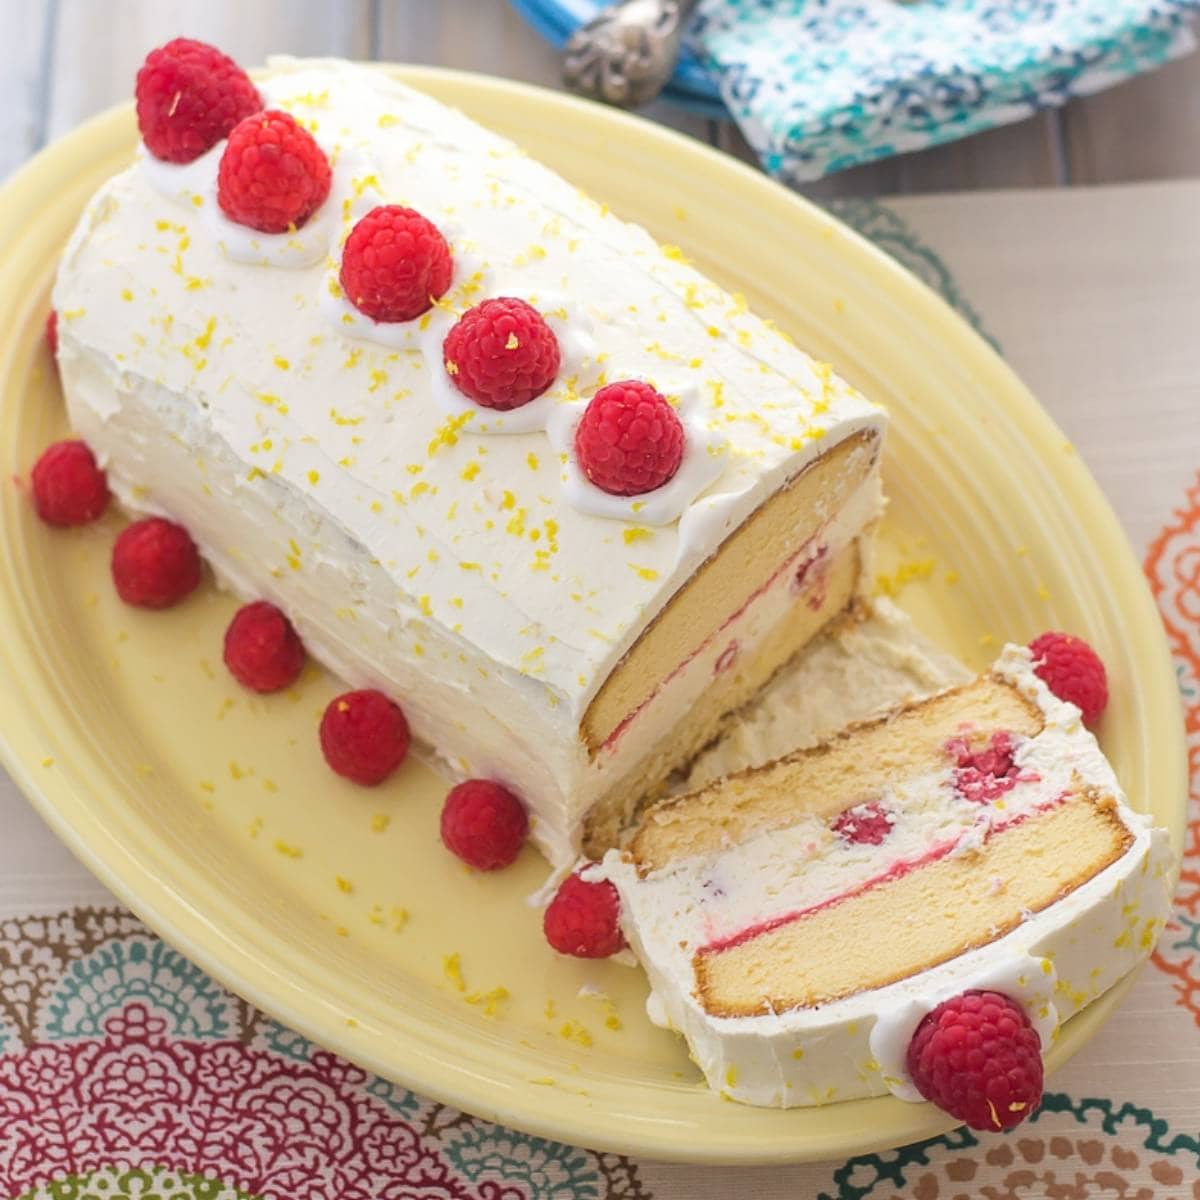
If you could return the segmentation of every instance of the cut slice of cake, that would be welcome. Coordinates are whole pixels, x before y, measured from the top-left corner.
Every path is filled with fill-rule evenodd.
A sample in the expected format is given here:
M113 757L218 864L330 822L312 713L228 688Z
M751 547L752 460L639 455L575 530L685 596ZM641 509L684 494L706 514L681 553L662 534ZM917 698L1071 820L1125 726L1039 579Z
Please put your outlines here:
M597 869L619 889L622 929L651 978L651 1017L683 1033L710 1086L746 1103L792 1107L891 1091L910 1097L903 1051L922 1016L945 998L973 990L996 990L1021 1003L1046 1046L1062 1021L1094 999L1149 953L1168 915L1171 857L1165 833L1129 809L1116 779L1075 706L1057 699L1034 672L1028 649L1008 647L990 673L846 730L815 747L731 776L648 810L624 851L611 851Z
M278 60L260 85L264 124L328 163L328 197L294 229L268 234L229 217L223 142L183 166L147 154L99 189L66 248L55 289L61 376L72 423L105 467L114 492L129 509L164 515L184 525L228 588L282 608L314 655L355 687L378 687L402 705L414 733L457 774L498 779L523 798L538 844L557 865L613 844L619 826L860 591L866 537L879 512L883 413L681 258L497 136L379 70L340 62ZM600 487L580 448L581 414L603 389L631 382L654 389L683 441L669 479L639 495ZM505 298L534 326L548 383L537 397L495 395L497 376L466 380L482 359L456 361L449 335L488 301ZM390 220L406 224L436 283L419 317L375 320L345 259ZM498 350L522 350L510 326Z

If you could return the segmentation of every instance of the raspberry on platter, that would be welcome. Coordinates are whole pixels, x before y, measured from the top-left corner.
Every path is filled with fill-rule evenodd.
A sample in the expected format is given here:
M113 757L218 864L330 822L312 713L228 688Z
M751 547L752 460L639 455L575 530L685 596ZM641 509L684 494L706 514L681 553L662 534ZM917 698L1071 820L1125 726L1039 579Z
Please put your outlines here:
M565 879L545 911L543 922L544 934L550 945L562 954L585 958L609 957L624 948L625 942L619 924L620 900L615 886L606 880L588 882L576 872Z
M81 440L66 440L52 444L42 453L32 470L31 477L34 505L39 517L48 524L59 526L78 526L95 520L105 511L109 500L109 491L104 471L99 467L89 447Z
M517 858L528 832L528 819L521 801L502 785L493 781L473 779L459 784L448 792L441 815L440 828L443 844L462 861L479 870L492 871L508 866Z
M121 532L114 545L111 563L113 580L120 598L127 604L152 609L170 608L184 599L199 585L201 577L201 560L196 546L184 528L163 518L153 517L134 522Z
M288 687L300 676L306 657L304 647L294 628L282 611L268 601L256 601L240 608L228 626L224 639L223 654L224 661L231 674L244 686L258 693L273 693Z
M337 774L363 786L376 786L386 779L404 762L410 743L409 727L401 707L377 690L365 689L345 693L331 700L322 718L319 734L322 751L329 766Z

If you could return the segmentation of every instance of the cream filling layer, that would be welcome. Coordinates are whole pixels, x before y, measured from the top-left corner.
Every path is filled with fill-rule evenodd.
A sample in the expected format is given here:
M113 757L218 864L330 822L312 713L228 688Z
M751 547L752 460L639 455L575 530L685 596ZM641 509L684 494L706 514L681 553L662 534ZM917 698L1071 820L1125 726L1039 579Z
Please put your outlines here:
M1008 646L996 668L1040 706L1045 716L1045 729L1021 748L1021 765L1050 779L1076 772L1083 781L1117 796L1119 816L1135 836L1130 850L1088 882L997 941L894 984L816 1008L743 1018L709 1017L694 995L693 948L677 944L688 936L674 915L686 903L680 888L655 889L653 881L640 880L633 865L611 851L599 869L620 890L624 932L651 980L650 1017L683 1033L710 1086L742 1102L770 1106L798 1106L890 1092L912 1100L913 1094L903 1067L903 1049L921 1016L944 998L971 987L1000 986L1024 1005L1048 1045L1061 1022L1106 990L1149 953L1169 914L1172 855L1165 832L1129 810L1114 775L1075 708L1055 699L1032 671L1027 650ZM749 873L762 871L770 856L760 856L727 882L751 895L758 888ZM722 926L735 927L753 907L753 901L738 917L721 916ZM702 923L691 937L705 935Z
M879 843L857 842L837 832L833 823L810 815L785 828L765 831L718 854L680 860L642 879L635 910L646 914L641 934L651 954L693 955L699 948L732 940L746 931L778 922L836 900L899 871L916 868L931 858L965 853L968 847L981 844L990 832L1057 801L1071 785L1071 771L1059 763L1048 777L1026 772L1018 750L1016 761L1023 780L990 804L974 803L955 790L955 769L951 766L888 788L849 812L849 818L870 821L864 804L876 804L891 828Z

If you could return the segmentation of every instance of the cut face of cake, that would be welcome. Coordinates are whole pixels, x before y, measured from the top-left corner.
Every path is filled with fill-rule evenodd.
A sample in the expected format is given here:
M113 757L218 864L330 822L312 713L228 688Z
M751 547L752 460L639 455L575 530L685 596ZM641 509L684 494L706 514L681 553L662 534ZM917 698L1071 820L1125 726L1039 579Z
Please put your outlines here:
M434 749L454 775L497 779L523 798L536 842L557 865L573 861L581 845L601 854L636 807L715 736L794 654L853 601L862 580L866 537L881 508L879 464L884 414L686 262L490 132L377 70L334 61L277 61L259 89L266 107L290 113L316 140L332 168L328 197L300 227L272 235L229 220L217 198L223 143L182 167L146 155L101 188L70 239L55 287L61 377L71 419L127 508L168 516L186 527L225 586L282 608L316 658L353 686L379 688L402 705L418 741ZM381 205L411 208L441 233L453 262L448 283L416 318L377 322L343 286L348 234ZM576 433L582 410L605 386L630 379L651 385L678 416L683 452L670 480L639 495L603 490L580 464ZM553 332L558 366L541 395L509 408L472 401L445 340L465 314L500 296L525 301Z
M920 1018L942 1000L972 989L998 990L1021 1003L1046 1047L1061 1021L1089 1003L1150 952L1169 911L1170 856L1165 833L1130 811L1111 769L1073 706L1056 699L1033 671L1028 650L1009 647L989 674L848 729L820 745L729 777L649 810L624 851L611 851L598 868L620 891L623 930L651 978L651 1016L683 1033L711 1086L747 1103L777 1106L805 1105L889 1091L910 1097L903 1052Z
M892 709L970 680L973 675L958 660L917 632L910 618L885 597L876 596L837 619L770 683L753 702L739 712L737 721L694 761L683 784L672 783L676 792L695 791L725 776L781 758L797 750L814 747L850 725L869 720Z

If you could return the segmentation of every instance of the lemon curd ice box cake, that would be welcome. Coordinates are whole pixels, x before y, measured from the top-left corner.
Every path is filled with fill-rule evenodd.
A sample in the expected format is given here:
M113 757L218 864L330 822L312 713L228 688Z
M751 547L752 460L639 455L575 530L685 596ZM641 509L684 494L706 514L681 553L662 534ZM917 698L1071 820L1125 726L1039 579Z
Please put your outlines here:
M335 61L276 60L263 83L227 85L220 104L245 103L251 117L202 153L163 134L94 196L65 251L54 290L60 371L71 421L128 509L166 516L184 527L227 587L281 608L311 651L342 678L397 698L414 733L458 774L502 779L526 804L536 842L557 865L573 861L582 841L602 852L633 807L717 734L729 715L857 594L866 533L879 513L882 412L644 231L621 221L504 140L378 70Z
M201 583L201 555L244 603L226 631L223 660L238 683L265 694L289 687L311 652L354 688L328 703L319 746L333 771L364 786L384 782L407 756L411 731L458 779L441 810L441 841L472 868L500 870L531 836L557 870L542 926L553 949L599 959L632 947L651 979L650 1016L680 1031L713 1090L753 1105L795 1106L884 1093L931 1100L977 1128L1007 1128L1032 1113L1041 1093L1042 1055L1060 1025L1147 956L1167 916L1172 861L1164 833L1133 813L1090 731L1108 696L1102 662L1079 638L1047 633L976 679L864 595L871 532L880 513L883 412L643 230L624 223L508 143L379 70L333 61L278 60L258 85L214 48L181 38L149 54L138 78L139 153L91 200L62 256L48 329L76 437L47 448L32 470L32 501L50 525L82 525L104 512L112 491L137 515L113 543L112 581L125 602L154 610L179 603Z

